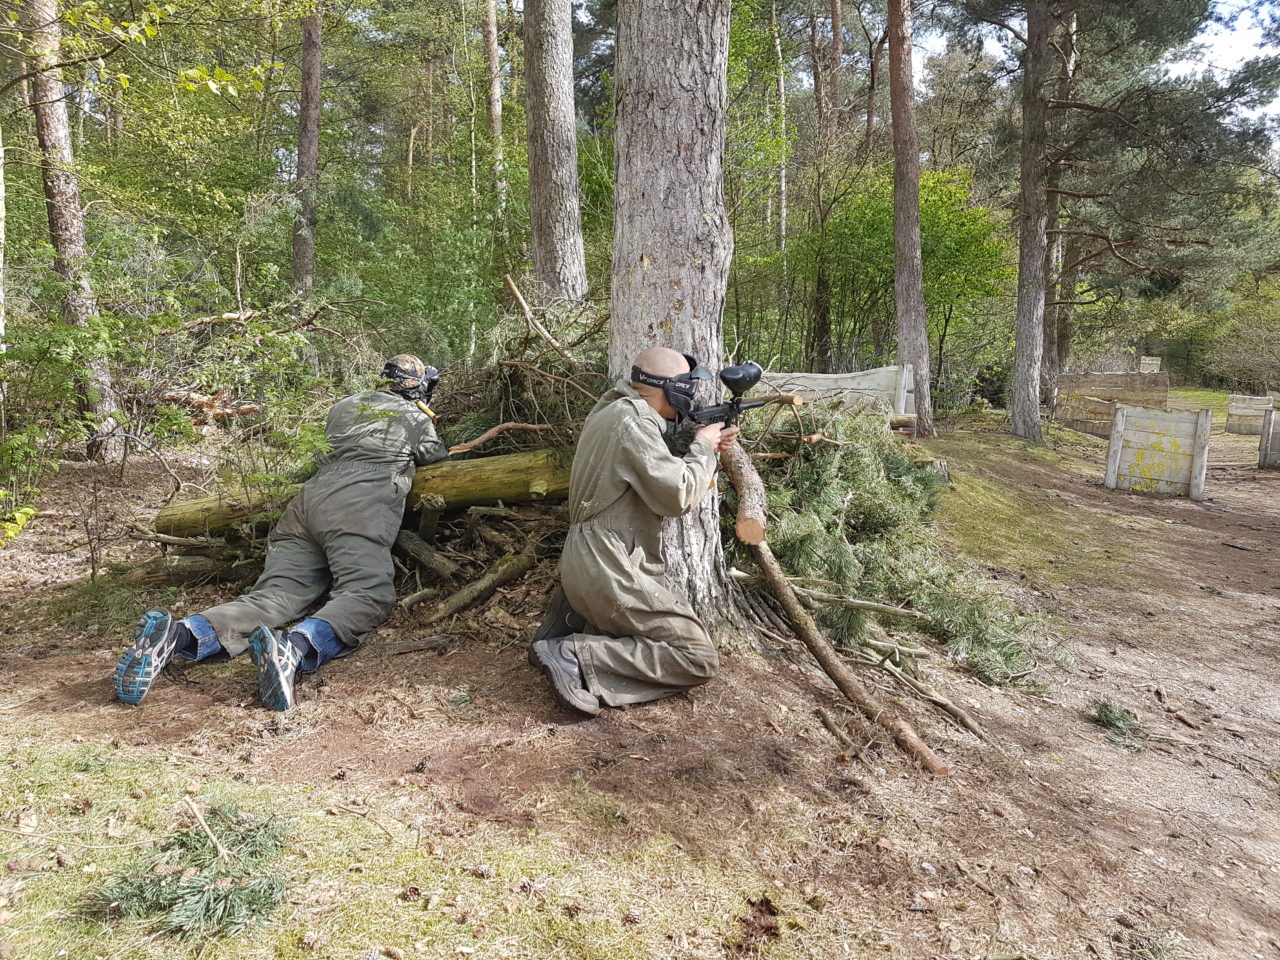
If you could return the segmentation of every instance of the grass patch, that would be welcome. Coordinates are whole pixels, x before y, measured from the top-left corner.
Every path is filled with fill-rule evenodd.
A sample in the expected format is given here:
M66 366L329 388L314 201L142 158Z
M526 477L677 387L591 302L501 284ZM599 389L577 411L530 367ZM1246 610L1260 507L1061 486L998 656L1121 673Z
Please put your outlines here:
M1225 430L1229 401L1227 393L1202 389L1178 389L1169 391L1169 409L1186 409L1197 410L1210 409L1212 412L1214 429Z
M1129 710L1105 697L1095 699L1089 720L1108 732L1108 741L1124 748L1135 751L1141 748L1146 735L1136 716Z
M139 618L147 609L172 607L181 598L178 587L145 587L125 582L109 571L95 581L85 578L54 590L48 597L46 608L48 618L71 630L88 632L105 637L116 637L121 645L130 641Z

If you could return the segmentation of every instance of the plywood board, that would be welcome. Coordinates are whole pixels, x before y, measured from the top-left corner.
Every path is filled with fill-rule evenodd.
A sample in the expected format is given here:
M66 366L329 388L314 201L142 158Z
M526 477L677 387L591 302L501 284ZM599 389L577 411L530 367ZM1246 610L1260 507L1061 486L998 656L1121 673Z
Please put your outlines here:
M1226 428L1228 433L1247 435L1258 435L1262 434L1264 413L1275 408L1275 399L1269 396L1230 395Z
M1209 436L1212 423L1211 411L1169 411L1118 403L1113 424L1107 464L1106 481L1107 488L1203 498Z
M1267 410L1264 415L1259 447L1259 468L1280 468L1280 413L1275 410Z
M1162 409L1168 407L1169 377L1168 372L1143 373L1118 372L1114 373L1095 373L1061 374L1058 379L1057 403L1061 404L1067 397L1080 396L1148 406Z
M1162 358L1158 356L1142 356L1139 360L1139 364L1138 371L1142 373L1153 373L1161 371Z
M801 372L766 372L763 379L772 388L779 392L800 394L809 402L836 401L848 406L868 406L882 408L883 412L899 414L914 412L914 379L911 365L883 367L854 372L825 374Z

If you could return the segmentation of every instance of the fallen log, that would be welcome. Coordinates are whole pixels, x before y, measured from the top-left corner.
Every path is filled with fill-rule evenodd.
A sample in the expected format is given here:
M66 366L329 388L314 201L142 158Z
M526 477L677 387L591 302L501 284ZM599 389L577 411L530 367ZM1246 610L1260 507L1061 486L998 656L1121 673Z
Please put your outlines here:
M209 583L245 583L256 579L263 567L260 560L233 561L227 558L185 554L160 556L128 569L118 576L121 582L139 586L194 585Z
M461 567L425 542L413 532L403 529L398 532L394 547L436 577L443 580L453 579L461 573Z
M429 493L441 498L445 508L454 509L505 502L522 502L560 498L567 496L571 451L555 449L529 451L501 456L454 461L448 460L420 468L416 473L409 502L418 503ZM240 524L256 525L270 520L275 509L297 493L297 485L285 485L273 491L253 491L176 501L162 508L157 514L154 528L157 533L172 536L196 536L228 530Z
M766 542L748 545L765 581L779 600L795 632L840 691L869 719L887 730L903 752L914 758L927 771L936 776L949 775L949 768L919 736L907 722L881 707L823 636L811 613L804 607ZM736 474L740 479L746 472L756 474L748 458L729 458L733 466L726 465L726 471L732 482ZM760 483L757 473L755 482Z
M472 604L489 597L500 587L520 577L534 566L537 557L530 551L507 554L495 563L484 575L442 600L426 614L420 623L430 624L454 615ZM413 596L401 601L402 608L410 609L415 605Z

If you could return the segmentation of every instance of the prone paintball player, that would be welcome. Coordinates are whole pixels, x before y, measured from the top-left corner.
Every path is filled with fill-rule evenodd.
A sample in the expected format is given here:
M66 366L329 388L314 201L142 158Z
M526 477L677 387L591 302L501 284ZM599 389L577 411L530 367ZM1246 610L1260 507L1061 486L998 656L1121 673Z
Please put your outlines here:
M388 619L396 602L391 547L399 528L415 467L443 460L449 453L436 434L429 402L439 374L416 357L402 353L385 362L378 388L346 397L330 408L324 432L331 450L318 458L318 470L289 504L269 537L264 570L249 594L178 621L165 610L151 610L142 617L131 646L122 655L114 673L115 694L122 703L138 705L175 654L193 661L230 658L249 650L259 672L259 697L271 710L286 710L294 706L297 673L311 673L335 657L351 652L366 634ZM327 590L329 600L312 615L300 620ZM286 632L277 628L295 622Z
M663 436L669 422L693 419L696 384L711 375L693 358L666 348L650 348L636 358L630 375L601 397L586 420L571 467L569 500L570 526L560 564L561 586L553 593L546 616L530 647L529 662L544 669L559 700L574 710L595 716L604 705L615 707L660 699L709 681L719 670L718 654L710 636L688 602L666 579L660 544L662 518L684 516L700 502L712 483L719 452L734 442L739 428L716 422L699 428L684 456L672 455Z

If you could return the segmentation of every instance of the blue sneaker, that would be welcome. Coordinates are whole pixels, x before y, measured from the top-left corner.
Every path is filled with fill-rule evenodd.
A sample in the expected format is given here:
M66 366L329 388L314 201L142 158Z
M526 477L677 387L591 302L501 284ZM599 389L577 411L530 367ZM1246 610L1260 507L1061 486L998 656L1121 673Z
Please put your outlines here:
M303 655L278 632L261 624L250 637L249 642L251 656L259 671L259 697L268 709L285 712L295 706L295 682Z
M114 673L114 686L117 697L122 703L135 706L139 705L163 670L175 654L182 631L169 612L161 610L151 610L141 618L130 647L122 654Z

